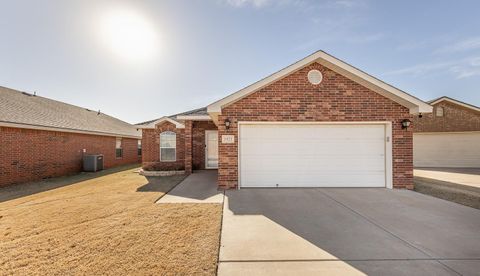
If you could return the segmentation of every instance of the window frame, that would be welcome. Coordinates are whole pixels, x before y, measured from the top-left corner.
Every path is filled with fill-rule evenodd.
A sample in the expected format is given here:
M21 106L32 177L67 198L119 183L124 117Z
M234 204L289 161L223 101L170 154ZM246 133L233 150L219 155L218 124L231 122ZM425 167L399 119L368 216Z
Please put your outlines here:
M138 156L142 156L142 140L137 140L137 154Z
M116 137L115 144L115 155L116 159L122 159L123 157L123 149L122 145L123 145L122 137ZM120 141L119 143L117 142ZM118 146L119 144L119 148Z
M440 107L436 107L435 112L435 117L444 117L445 113L445 112L444 108L439 106ZM441 114L439 116L439 110L441 110Z
M160 141L159 145L160 149L160 161L163 162L176 162L177 160L176 150L177 146L177 140L176 133L172 131L164 131L160 133L159 138L160 136ZM162 136L165 135L170 135L174 137L174 146L172 147L162 147ZM174 149L174 156L173 160L163 160L162 155L162 149Z

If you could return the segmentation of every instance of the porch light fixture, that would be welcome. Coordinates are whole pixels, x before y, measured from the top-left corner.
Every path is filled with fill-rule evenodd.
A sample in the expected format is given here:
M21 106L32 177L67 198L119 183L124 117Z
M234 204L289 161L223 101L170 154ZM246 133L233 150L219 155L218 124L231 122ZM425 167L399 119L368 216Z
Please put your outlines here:
M402 129L403 129L407 130L408 128L409 126L410 128L411 122L409 119L405 119L401 122L402 124Z
M226 130L228 130L230 128L231 122L228 118L227 119L226 118L224 122Z

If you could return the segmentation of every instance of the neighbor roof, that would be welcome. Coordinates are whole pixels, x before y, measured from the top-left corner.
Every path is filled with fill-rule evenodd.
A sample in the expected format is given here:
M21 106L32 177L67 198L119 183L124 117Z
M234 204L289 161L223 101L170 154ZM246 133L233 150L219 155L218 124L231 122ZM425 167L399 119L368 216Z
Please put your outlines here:
M0 126L40 129L67 132L85 133L97 135L114 136L136 138L141 138L141 133L133 125L102 113L39 96L34 95L0 86Z
M166 116L152 120L146 121L141 123L137 123L138 128L153 128L158 124L164 121L168 121L176 125L177 128L184 128L183 120L187 119L188 118L201 118L206 116L206 117L210 118L207 112L207 107L202 107L204 108L200 108L180 113L168 116Z
M443 96L430 101L428 102L432 105L434 105L440 102L446 101L451 102L458 105L474 110L480 112L480 107L457 100L446 96Z
M374 77L330 55L323 51L318 51L301 60L267 77L224 98L209 105L207 110L215 121L223 108L243 98L276 81L308 65L316 62L359 83L364 86L410 109L410 114L424 113L428 113L432 111L432 107L428 104L417 98Z

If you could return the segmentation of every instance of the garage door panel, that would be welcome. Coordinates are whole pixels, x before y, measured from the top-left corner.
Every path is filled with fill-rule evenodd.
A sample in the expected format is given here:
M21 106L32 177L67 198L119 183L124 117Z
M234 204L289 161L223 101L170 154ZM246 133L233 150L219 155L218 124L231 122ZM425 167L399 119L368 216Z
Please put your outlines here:
M320 140L312 141L296 141L290 140L276 141L274 140L267 143L263 143L264 140L254 139L256 140L242 140L243 144L242 153L246 155L262 155L266 153L277 155L306 155L310 154L323 155L364 155L368 154L377 155L383 155L384 153L383 140L377 141L379 140L360 142L353 142L346 140L333 141L325 142ZM341 142L341 150L339 150L338 146Z
M249 187L278 187L292 187L384 187L384 180L385 176L383 171L374 172L370 171L366 172L361 171L344 173L339 174L338 171L328 171L316 172L306 171L300 172L278 171L267 171L265 172L252 172L244 176L245 180ZM278 178L272 178L271 174L277 174ZM356 181L352 181L352 179L356 179Z
M419 167L471 167L476 168L480 167L480 133L472 132L470 133L444 133L414 134L414 166Z
M277 187L311 187L385 187L385 125L281 125L242 125L240 131L240 181L242 187Z
M353 170L384 170L385 165L383 160L377 156L372 156L369 158L358 159L351 155L344 155L342 159L335 159L327 156L326 160L317 156L304 156L303 158L294 160L295 164L295 170L300 170L304 168L311 170L328 170L345 171L345 167L348 167L348 171ZM262 170L269 170L267 169L273 167L279 170L288 170L292 168L292 162L293 156L278 155L274 157L248 156L243 157L247 162L242 162L242 168L247 171Z

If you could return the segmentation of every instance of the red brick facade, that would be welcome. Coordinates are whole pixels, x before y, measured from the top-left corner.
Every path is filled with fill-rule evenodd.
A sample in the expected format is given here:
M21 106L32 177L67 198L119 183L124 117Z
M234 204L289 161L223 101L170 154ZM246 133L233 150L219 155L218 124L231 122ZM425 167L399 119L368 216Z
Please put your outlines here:
M160 171L181 170L185 170L185 129L176 128L176 126L169 122L164 122L164 123L157 125L155 129L143 129L142 136L142 166L144 170L153 171ZM176 133L176 161L164 162L160 162L160 133L165 131L171 131Z
M434 105L433 113L423 115L422 118L415 117L413 121L414 123L414 132L453 132L476 131L480 131L480 112L459 105L448 101L443 101ZM443 108L443 116L437 116L436 112L438 108Z
M82 161L83 149L86 149L86 153L99 153L104 154L104 164L105 168L138 162L138 139L122 138L123 158L116 158L115 154L116 142L116 137L50 131L0 127L0 186L39 180L46 178L56 177L76 173L82 171Z
M143 168L146 170L166 171L173 170L184 170L190 174L192 170L205 169L205 130L218 130L213 121L185 121L185 128L178 128L173 124L169 122L165 122L157 125L155 129L143 129L142 144ZM175 162L160 162L160 133L165 131L174 131L177 135L176 154L177 158Z
M406 119L412 119L408 109L319 64L315 63L300 70L224 108L219 118L220 123L228 118L232 123L230 129L226 130L223 124L219 124L219 136L227 134L235 136L235 144L219 144L219 187L224 188L235 188L238 184L238 151L237 146L238 138L237 126L236 122L241 121L386 121L392 121L393 169L393 187L413 189L413 164L412 129L405 130L401 128L401 120ZM313 68L322 71L324 79L320 85L311 85L307 79L307 73Z

